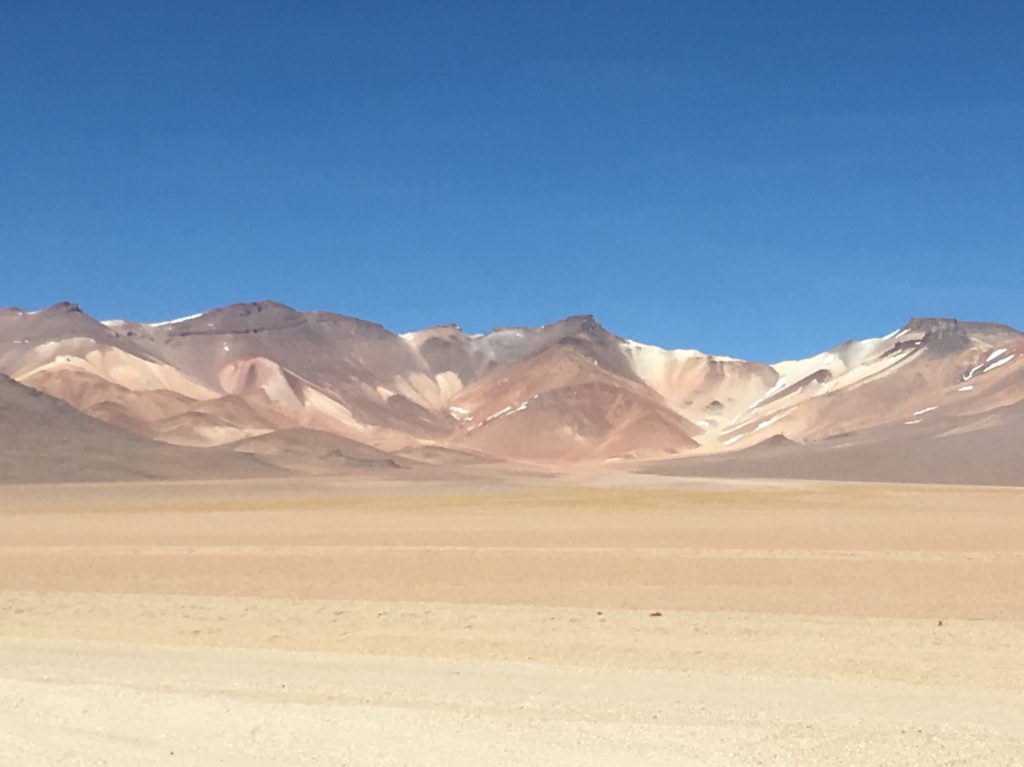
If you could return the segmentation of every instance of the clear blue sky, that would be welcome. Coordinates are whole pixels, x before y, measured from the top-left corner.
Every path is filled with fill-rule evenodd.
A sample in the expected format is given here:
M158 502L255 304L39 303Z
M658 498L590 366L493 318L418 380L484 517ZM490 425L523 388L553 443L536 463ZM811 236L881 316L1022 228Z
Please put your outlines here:
M376 320L397 331L452 321L470 330L547 322L572 313L592 313L611 330L640 340L766 360L803 355L851 337L885 333L912 315L946 315L1024 325L1024 8L1021 2L468 2L189 2L59 3L7 0L0 15L0 303L33 308L67 298L100 318L163 319L235 301L274 298L304 309L327 309Z

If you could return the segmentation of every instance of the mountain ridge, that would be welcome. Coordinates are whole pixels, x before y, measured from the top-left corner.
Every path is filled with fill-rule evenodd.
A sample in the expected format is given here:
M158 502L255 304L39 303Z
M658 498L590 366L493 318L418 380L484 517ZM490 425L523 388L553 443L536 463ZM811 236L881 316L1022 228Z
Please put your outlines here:
M767 364L688 349L666 349L615 335L590 314L579 314L539 326L497 327L488 332L468 334L453 323L398 334L377 323L331 311L303 312L276 301L238 303L163 322L97 321L71 301L29 312L13 307L0 310L0 372L70 404L87 414L151 439L180 445L216 447L291 429L287 440L265 439L254 444L290 446L311 429L390 453L433 450L432 456L482 454L501 460L571 463L670 459L739 453L761 443L819 446L840 435L881 434L895 445L907 429L941 422L964 423L990 412L995 420L1016 419L1012 406L1024 399L1024 334L1005 324L915 316L884 337L848 340L809 357Z
M470 337L480 337L503 331L518 331L539 330L569 323L588 323L610 333L593 313L574 314L536 326L520 325L494 326L490 330L476 333L466 333L460 323L441 323L407 331L391 331L382 324L330 310L301 311L285 303L270 299L260 299L255 301L230 303L220 307L209 308L191 315L169 320L146 322L123 319L96 320L82 309L80 304L69 301L60 301L35 310L27 310L15 305L0 307L0 315L20 315L35 316L48 313L81 314L106 327L126 325L155 328L173 326L199 319L213 313L238 311L248 313L274 308L305 317L337 318L371 325L403 337L436 330L453 330ZM948 327L970 329L984 329L1012 333L1022 333L1017 328L1005 323L969 320L950 317L912 316L888 335L892 335L904 330L933 331ZM613 334L618 339L655 347L667 351L697 352L706 356L724 359L734 359L771 365L786 361L766 362L759 360L746 360L728 355L708 352L688 347L660 346ZM859 339L849 338L837 345L854 342Z

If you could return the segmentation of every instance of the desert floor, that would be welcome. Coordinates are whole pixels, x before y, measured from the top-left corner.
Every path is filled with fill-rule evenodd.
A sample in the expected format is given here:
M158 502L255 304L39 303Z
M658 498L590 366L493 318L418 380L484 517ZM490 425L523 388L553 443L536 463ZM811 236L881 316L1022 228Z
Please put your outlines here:
M663 479L608 474L562 479L404 483L353 479L0 487L0 765L446 765L1024 765L1024 490Z

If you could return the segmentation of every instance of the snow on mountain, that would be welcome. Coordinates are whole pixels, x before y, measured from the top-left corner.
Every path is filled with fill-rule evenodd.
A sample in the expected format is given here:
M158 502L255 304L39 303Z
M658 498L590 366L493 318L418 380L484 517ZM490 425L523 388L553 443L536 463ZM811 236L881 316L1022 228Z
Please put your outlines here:
M536 327L501 328L471 335L452 324L397 335L375 323L328 312L304 312L270 301L228 306L163 322L96 321L68 302L33 312L0 309L0 371L119 427L157 440L193 445L213 445L295 428L288 440L260 444L290 445L310 429L389 451L450 450L452 455L490 455L528 460L572 461L732 453L763 443L814 444L892 426L922 426L978 417L1024 401L1024 335L1008 326L917 317L883 337L849 341L807 358L766 364L683 349L666 349L614 335L587 314Z

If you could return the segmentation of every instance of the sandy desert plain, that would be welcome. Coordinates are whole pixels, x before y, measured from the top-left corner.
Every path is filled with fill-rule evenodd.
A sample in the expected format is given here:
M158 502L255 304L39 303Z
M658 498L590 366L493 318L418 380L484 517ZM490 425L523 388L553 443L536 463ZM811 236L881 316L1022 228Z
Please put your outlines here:
M1024 764L1024 491L1019 489L778 481L707 480L599 473L407 482L365 478L10 486L0 488L0 762L4 767L188 765L1003 765Z

